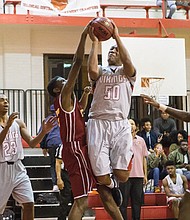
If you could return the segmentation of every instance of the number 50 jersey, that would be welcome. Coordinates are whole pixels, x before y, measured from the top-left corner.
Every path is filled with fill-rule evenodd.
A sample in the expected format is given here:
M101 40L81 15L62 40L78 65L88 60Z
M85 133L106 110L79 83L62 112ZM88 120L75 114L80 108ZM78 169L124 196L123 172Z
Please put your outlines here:
M128 77L124 74L122 66L115 66L101 67L100 65L99 69L100 75L96 82L93 98L89 115L90 119L91 118L106 120L122 120L127 118L130 110L131 100L134 84L136 80L136 76L132 77Z

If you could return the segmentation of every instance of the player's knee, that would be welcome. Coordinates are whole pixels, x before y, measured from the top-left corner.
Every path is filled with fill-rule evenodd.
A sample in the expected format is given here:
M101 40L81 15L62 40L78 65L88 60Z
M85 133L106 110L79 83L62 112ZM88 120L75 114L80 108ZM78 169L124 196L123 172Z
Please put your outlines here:
M101 176L97 177L97 180L98 184L103 185L110 185L111 182L110 177L109 175L104 175L106 176Z
M87 196L84 197L82 197L77 199L76 198L74 202L76 207L77 207L78 211L79 209L81 213L85 213L84 212L87 208L88 207L88 203Z
M128 176L124 177L118 178L119 182L123 183L127 182L127 181L129 177L130 176Z
M129 177L130 171L120 171L118 172L114 172L114 173L116 177L119 182L123 183L127 181Z

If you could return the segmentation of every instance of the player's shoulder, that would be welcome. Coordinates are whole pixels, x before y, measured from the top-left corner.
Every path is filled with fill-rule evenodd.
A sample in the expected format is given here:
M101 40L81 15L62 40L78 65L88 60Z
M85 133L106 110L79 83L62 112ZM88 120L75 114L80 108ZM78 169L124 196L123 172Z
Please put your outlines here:
M167 182L169 175L167 175L162 181L163 186L164 185L168 185L168 180Z

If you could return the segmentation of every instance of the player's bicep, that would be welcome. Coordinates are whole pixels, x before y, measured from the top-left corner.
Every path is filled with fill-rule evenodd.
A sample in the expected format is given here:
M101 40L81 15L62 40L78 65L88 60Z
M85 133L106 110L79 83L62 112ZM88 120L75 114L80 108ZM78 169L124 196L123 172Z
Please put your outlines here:
M27 143L28 145L29 143L32 138L28 131L25 123L21 120L17 120L16 122L17 122L20 128L20 132L22 137Z

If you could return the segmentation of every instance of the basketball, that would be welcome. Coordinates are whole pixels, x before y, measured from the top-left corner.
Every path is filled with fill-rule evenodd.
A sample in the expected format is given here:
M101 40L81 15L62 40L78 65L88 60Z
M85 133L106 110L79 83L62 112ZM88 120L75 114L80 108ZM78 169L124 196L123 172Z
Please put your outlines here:
M105 41L112 37L113 33L113 28L114 28L112 23L111 20L105 17L98 17L96 18L92 21L91 26L94 27L94 34L98 39L100 41Z

